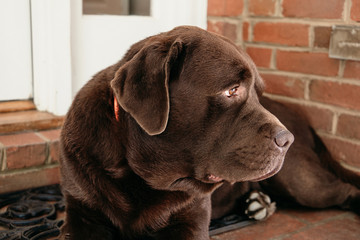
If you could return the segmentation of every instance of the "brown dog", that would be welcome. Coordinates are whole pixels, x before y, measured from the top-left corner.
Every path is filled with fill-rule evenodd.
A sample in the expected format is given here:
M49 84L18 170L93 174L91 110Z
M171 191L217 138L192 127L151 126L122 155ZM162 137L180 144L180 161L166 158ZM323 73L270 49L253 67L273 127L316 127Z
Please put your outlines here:
M135 44L120 62L100 72L79 91L67 115L61 134L61 167L63 192L66 199L66 222L62 230L61 239L197 239L208 239L208 228L211 211L210 194L225 182L253 181L265 179L277 173L282 166L284 157L293 140L293 135L270 113L259 104L258 95L262 93L263 83L251 59L228 40L194 27L180 27L171 31L148 38Z
M320 139L315 133L307 121L290 109L279 103L263 97L260 101L262 105L276 116L295 136L295 140L291 147L286 155L283 167L275 176L259 182L245 182L233 184L224 183L221 188L215 191L212 197L212 218L218 218L233 212L243 210L251 204L244 204L244 197L247 197L247 202L254 203L259 203L253 205L256 209L247 209L246 211L250 217L260 220L264 219L274 212L274 205L270 203L266 196L262 192L268 194L280 204L298 204L309 207L316 208L323 208L335 206L345 209L349 209L360 215L360 177L352 172L345 169L333 159ZM256 193L249 197L247 193L255 189L261 193Z

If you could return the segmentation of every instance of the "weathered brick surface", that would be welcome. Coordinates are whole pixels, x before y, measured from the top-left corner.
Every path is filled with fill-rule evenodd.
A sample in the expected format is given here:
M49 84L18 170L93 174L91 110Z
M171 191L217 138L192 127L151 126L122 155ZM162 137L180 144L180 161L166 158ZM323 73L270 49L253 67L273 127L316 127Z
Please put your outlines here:
M334 239L332 240L342 239L351 240L355 240L359 239L360 233L360 228L356 226L358 224L358 220L347 218L345 219L338 219L312 227L304 231L299 232L295 234L290 237L285 238L285 240L297 240L312 239L325 240L325 239L329 240ZM329 230L331 230L331 236L329 236Z
M329 48L331 33L332 30L331 27L315 27L314 30L314 47L323 48Z
M9 172L0 174L0 194L5 193L37 187L49 185L56 184L60 182L59 165L54 165L52 166L42 167L40 168L22 171Z
M359 155L360 157L360 144L358 144L348 141L341 140L331 137L326 136L322 136L322 139L334 158L338 161L347 163L347 164L355 167L360 168Z
M360 0L352 0L351 17L351 19L355 21L360 22Z
M345 66L344 73L344 77L347 78L359 79L360 81L360 61L346 61Z
M339 209L319 209L315 211L312 209L302 208L298 209L294 208L290 208L285 210L281 210L288 214L304 222L317 224L316 223L324 221L328 221L328 219L336 218L340 218L343 214L344 216L344 211L343 211Z
M208 0L208 16L239 16L243 11L243 0Z
M237 28L238 28L237 24L232 23L228 22L220 21L208 21L208 31L214 32L222 35L225 36L231 40L235 42L236 42L237 38Z
M258 67L262 67L269 68L271 63L271 61L272 49L262 48L251 47L247 47L246 50L246 51Z
M277 53L276 63L279 70L303 73L320 75L327 76L337 76L339 67L339 60L335 59L329 59L327 53L323 53L288 51L278 50Z
M295 239L308 240L337 240L348 239L353 240L358 239L360 229L358 228L360 220L355 213L347 212L335 209L315 210L314 209L298 208L284 209L279 207L273 216L264 221L258 222L254 225L243 228L230 232L213 236L210 240L238 240L242 239L251 240L265 240L282 239L291 240Z
M218 240L216 239L223 240L237 240L242 239L251 240L268 239L272 239L284 234L292 232L300 228L305 226L305 224L298 220L281 212L274 215L267 220L263 222L258 222L258 223L236 231L232 231L227 233L221 234L211 239Z
M344 7L345 0L316 0L318 1L310 0L283 0L283 4L282 7L283 11L283 15L287 17L308 18L314 18L335 19L342 19L342 14Z
M249 0L249 11L250 15L259 16L271 16L275 14L276 8L276 0Z
M46 159L46 145L45 141L33 133L21 133L23 134L7 135L0 136L0 141L4 146L5 155L6 161L6 169L17 169L26 168L30 167L44 164Z
M349 138L354 139L360 140L360 128L358 127L360 124L360 116L357 116L345 114L341 114L338 119L337 131L337 135Z
M295 77L291 77L282 75L270 74L261 74L261 75L265 82L266 86L266 92L274 94L292 97L297 98L304 98L304 94L305 84L303 80Z
M250 28L249 22L243 22L242 33L243 33L242 38L243 36L243 41L248 41L249 39L249 26Z
M294 46L309 46L309 26L305 24L290 23L274 22L260 22L254 25L254 37L253 42L261 42Z
M318 80L313 80L310 85L310 98L311 100L330 104L342 107L356 110L360 110L360 86L349 84L335 82Z
M51 130L43 131L39 132L39 135L43 136L43 137L48 143L49 147L50 161L53 162L58 162L59 160L59 145L60 129L54 129L56 130Z

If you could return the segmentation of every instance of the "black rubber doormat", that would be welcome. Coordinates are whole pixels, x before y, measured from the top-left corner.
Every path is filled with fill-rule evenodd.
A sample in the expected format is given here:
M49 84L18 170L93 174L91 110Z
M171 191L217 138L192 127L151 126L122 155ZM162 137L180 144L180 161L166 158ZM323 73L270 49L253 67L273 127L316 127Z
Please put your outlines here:
M65 210L64 200L58 185L49 186L12 193L0 195L0 240L26 240L55 239L60 233L60 228L63 223L63 220L58 220L58 215Z
M65 207L63 197L58 184L49 186L12 193L0 195L0 240L32 240L55 239L60 233L60 227L62 226L63 222L61 214L64 214ZM233 214L226 217L212 221L209 230L211 236L217 234L247 226L255 222L243 216Z

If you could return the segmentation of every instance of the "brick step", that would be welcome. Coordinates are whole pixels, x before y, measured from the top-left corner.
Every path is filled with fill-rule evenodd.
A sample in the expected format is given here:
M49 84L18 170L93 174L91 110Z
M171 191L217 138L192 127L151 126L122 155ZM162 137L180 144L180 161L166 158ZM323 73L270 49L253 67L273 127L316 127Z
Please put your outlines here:
M20 111L12 112L0 113L0 134L7 134L17 132L33 130L40 130L56 128L61 126L63 122L64 118L63 116L56 116L52 114L45 112L41 112L34 110L30 110L28 111Z
M37 111L35 106L32 101L9 101L7 102L0 102L0 193L15 191L35 187L52 184L59 183L58 147L59 143L60 128L63 123L64 116L56 116L50 113Z
M29 100L21 100L19 101L10 101L0 102L0 113L4 113L22 111L31 110L35 110L36 108L33 102Z
M16 133L5 135L0 135L0 194L30 188L53 184L59 183L59 141L60 129L51 129L53 130L37 131L21 133Z
M8 134L18 132L36 130L42 130L56 128L60 127L62 125L64 118L63 116L56 116L50 113L37 111L35 106L33 102L29 100L25 100L23 101L12 101L0 102L0 134Z

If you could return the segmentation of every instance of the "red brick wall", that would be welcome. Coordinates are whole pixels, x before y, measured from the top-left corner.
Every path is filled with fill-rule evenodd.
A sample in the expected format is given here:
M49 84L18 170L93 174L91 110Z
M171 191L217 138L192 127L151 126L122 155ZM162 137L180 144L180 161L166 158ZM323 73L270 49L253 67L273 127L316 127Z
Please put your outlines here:
M257 65L259 70L267 85L266 91L267 95L288 105L305 115L324 141L336 159L354 170L360 171L360 61L352 61L333 59L328 57L330 35L332 25L355 25L360 26L360 0L208 0L208 30L225 35L247 51Z

